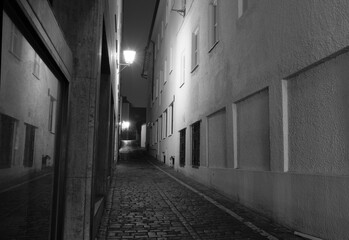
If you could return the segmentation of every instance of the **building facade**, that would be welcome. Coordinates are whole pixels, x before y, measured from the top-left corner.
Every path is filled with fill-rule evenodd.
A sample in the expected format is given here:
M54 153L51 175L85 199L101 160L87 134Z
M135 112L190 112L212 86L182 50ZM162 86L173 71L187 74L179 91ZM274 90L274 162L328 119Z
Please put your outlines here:
M296 231L325 239L345 239L349 234L347 226L349 222L349 178L349 136L346 130L349 122L347 80L348 76L349 18L346 13L349 3L343 0L330 1L226 0L167 0L158 2L146 52L143 76L149 80L149 99L147 111L147 141L150 153L160 161L173 166L176 170L209 186L253 209Z
M110 185L113 170L118 155L114 153L118 143L119 87L119 65L122 30L122 0L96 1L15 0L1 2L1 69L0 92L0 196L0 234L3 239L93 239L96 233Z

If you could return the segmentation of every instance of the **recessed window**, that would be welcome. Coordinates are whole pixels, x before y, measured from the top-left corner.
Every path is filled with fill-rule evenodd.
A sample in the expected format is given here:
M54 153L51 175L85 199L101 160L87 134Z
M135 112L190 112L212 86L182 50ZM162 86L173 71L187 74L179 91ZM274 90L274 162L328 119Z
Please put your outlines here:
M159 52L160 49L160 35L158 32L157 39L157 48Z
M167 26L169 19L169 17L171 9L170 0L166 0L166 8L165 23L165 27Z
M164 64L164 73L163 71L164 77L163 75L164 81L164 85L167 81L167 77L168 73L167 68L167 59L165 59Z
M193 167L197 167L200 166L200 121L199 121L195 123L194 123L191 128L192 132L192 165Z
M180 144L179 149L180 147L179 160L180 162L179 163L181 167L184 167L185 165L185 160L186 144L186 129L182 129L180 132Z
M10 52L16 56L17 58L21 58L22 44L22 36L20 32L17 27L13 24L12 23L11 36L11 45Z
M185 82L185 75L186 71L185 66L185 57L184 50L181 56L181 67L180 82L180 88Z
M51 96L50 97L49 114L49 120L48 124L49 128L48 130L52 133L55 133L56 117L56 99Z
M163 39L164 35L164 23L165 22L161 21L161 41Z
M116 33L118 29L117 20L117 16L118 15L114 14L114 21L115 27L115 31Z
M167 113L168 122L167 127L168 125L167 132L168 132L167 135L169 136L173 134L173 102L169 107Z
M173 70L173 48L171 45L170 50L169 65L169 74L171 74Z
M40 58L39 56L35 51L34 56L33 72L33 74L34 76L39 79L40 71Z
M162 89L159 94L159 102L158 103L160 107L162 103Z
M196 69L198 66L199 61L198 57L199 53L199 28L197 28L192 34L192 71Z
M167 136L167 110L165 110L163 114L162 121L163 119L162 128L163 128L162 133L162 137L164 140Z
M157 143L158 141L158 128L159 128L158 124L158 120L157 119L155 123L154 134L154 143Z
M157 77L155 85L155 98L159 97L158 96L159 90L159 80Z
M239 19L247 10L248 8L248 0L238 0L238 15Z
M162 131L162 117L160 116L158 120L158 141L160 142L161 141Z
M210 12L209 13L210 26L209 33L209 39L211 48L212 48L216 45L219 40L218 31L218 0L212 0L210 3L209 8Z

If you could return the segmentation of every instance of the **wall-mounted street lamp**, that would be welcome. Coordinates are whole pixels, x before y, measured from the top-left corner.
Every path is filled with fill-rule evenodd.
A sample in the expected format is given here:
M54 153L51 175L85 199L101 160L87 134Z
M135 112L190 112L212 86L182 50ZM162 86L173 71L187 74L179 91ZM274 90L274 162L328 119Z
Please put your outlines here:
M124 66L119 72L119 73L127 67L131 65L134 61L135 60L136 52L132 50L124 50L123 52L125 63L119 63L120 66Z

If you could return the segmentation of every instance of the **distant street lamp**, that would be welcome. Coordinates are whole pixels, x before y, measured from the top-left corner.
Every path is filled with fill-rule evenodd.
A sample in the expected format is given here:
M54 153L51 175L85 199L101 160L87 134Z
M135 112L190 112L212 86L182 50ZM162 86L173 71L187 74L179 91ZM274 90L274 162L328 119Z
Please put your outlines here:
M122 126L122 130L128 130L130 126L130 122L126 121L123 121L121 125Z
M124 66L119 72L119 73L127 67L131 65L134 61L135 60L136 52L132 50L124 50L123 52L125 63L119 63L120 66Z

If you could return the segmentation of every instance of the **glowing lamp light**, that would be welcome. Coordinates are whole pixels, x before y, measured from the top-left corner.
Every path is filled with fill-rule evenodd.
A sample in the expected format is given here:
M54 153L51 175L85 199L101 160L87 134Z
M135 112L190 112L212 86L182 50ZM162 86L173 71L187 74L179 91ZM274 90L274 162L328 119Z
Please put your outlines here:
M130 126L130 122L126 121L123 121L121 125L123 130L125 130L129 128Z
M135 58L136 52L132 50L124 50L123 53L126 65L127 64L132 64L134 62Z

